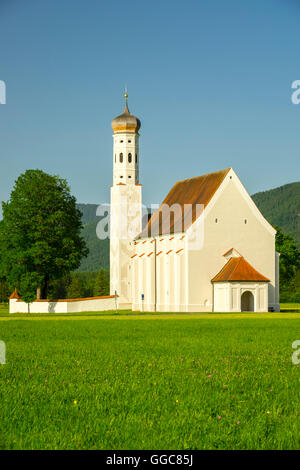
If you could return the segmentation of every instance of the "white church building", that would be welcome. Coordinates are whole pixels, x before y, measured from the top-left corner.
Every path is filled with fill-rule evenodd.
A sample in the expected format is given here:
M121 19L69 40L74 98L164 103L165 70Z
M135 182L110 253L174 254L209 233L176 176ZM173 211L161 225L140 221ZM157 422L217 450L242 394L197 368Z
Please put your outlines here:
M139 140L140 120L129 112L126 92L124 112L112 121L113 135L113 184L111 188L110 221L110 296L81 299L37 300L28 306L20 297L16 289L10 298L10 313L23 312L44 312L51 313L113 310L117 308L138 311L177 312L229 312L252 311L258 312L279 311L279 255L275 249L275 230L262 215L232 168L225 169L175 183L160 206L143 225L142 187L139 181Z
M119 307L139 311L184 312L202 312L279 311L279 255L274 248L276 231L261 214L235 172L230 168L176 182L157 211L151 215L146 224L142 227L142 187L139 181L139 140L140 120L129 112L126 93L124 113L112 120L113 138L113 183L111 189L110 236L110 294L118 295Z

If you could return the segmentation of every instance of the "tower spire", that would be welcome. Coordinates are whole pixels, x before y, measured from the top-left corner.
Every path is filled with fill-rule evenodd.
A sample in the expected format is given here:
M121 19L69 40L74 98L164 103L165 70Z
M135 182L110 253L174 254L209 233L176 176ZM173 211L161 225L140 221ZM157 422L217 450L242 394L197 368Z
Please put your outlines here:
M127 110L129 113L128 107L128 103L127 101L128 97L127 90L127 86L125 86L125 91L124 95L125 101L125 106L124 110Z

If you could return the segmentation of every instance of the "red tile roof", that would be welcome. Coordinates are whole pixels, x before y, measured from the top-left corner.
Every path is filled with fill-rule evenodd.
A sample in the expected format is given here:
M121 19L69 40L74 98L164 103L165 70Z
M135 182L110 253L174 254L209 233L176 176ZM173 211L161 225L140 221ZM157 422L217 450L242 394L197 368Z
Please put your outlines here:
M13 292L9 298L10 299L20 299L21 297L18 292L16 288L15 288Z
M115 295L110 295L108 296L100 296L83 298L65 299L37 299L33 301L35 302L71 302L82 301L93 300L102 299L115 298ZM18 302L24 302L20 299L18 299ZM118 294L117 297L119 297Z
M230 170L230 168L220 171L181 181L176 183L167 195L159 209L153 214L148 223L137 238L169 234L185 231L201 214L197 209L197 205L203 205L204 210ZM166 218L163 213L163 206L170 206L176 205L182 209L175 213L172 221L172 212L170 223L167 223L161 219ZM191 207L189 214L184 211L184 205L190 205ZM184 214L185 220L182 219Z
M263 282L269 282L269 279L268 279L257 271L242 257L234 257L229 260L221 270L212 280L212 282L217 282L240 281Z
M235 251L238 255L239 253L239 256L241 256L238 251L234 248L229 249L226 253L223 254L224 257L228 256L231 252Z
M225 251L227 252L222 255L225 256L229 254L233 249L234 248L230 248L228 251Z

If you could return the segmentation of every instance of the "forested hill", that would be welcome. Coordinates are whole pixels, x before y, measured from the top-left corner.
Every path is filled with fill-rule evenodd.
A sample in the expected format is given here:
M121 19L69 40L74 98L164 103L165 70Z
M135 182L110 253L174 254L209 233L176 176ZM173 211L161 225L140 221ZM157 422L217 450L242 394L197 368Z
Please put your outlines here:
M77 207L82 212L83 230L83 234L90 252L87 258L83 259L80 266L79 271L96 271L101 268L109 270L109 239L101 240L97 237L96 230L97 225L101 217L96 216L97 204L78 204Z
M254 201L266 219L273 225L277 225L286 233L292 235L296 242L299 249L300 249L300 182L297 182L289 184L273 189L255 194L252 197Z
M277 225L285 232L292 235L296 241L300 250L300 182L296 182L279 187L268 191L257 193L252 196L254 201L265 217L272 225ZM77 204L83 215L83 225L84 223L83 235L87 242L90 252L87 258L82 261L80 271L95 271L101 268L109 269L109 240L98 240L96 233L96 226L100 219L96 214L97 204Z

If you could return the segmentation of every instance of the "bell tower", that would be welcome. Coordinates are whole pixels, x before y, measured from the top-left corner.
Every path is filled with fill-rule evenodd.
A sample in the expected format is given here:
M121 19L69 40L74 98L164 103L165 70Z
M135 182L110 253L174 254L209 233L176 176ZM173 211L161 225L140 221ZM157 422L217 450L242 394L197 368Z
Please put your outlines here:
M130 259L133 253L133 249L134 237L140 233L142 228L142 197L141 186L139 182L139 130L141 126L140 120L129 112L128 105L128 96L126 91L124 95L125 101L124 112L112 121L113 137L113 184L111 188L110 227L110 292L112 296L117 292L118 298L119 308L124 309L131 308L132 301L131 282Z
M141 124L139 119L130 114L127 102L128 96L126 92L124 95L125 101L125 105L123 113L112 121L112 126L114 131L113 138L113 153L114 157L113 166L113 184L123 183L124 184L139 184L139 135L138 131Z

